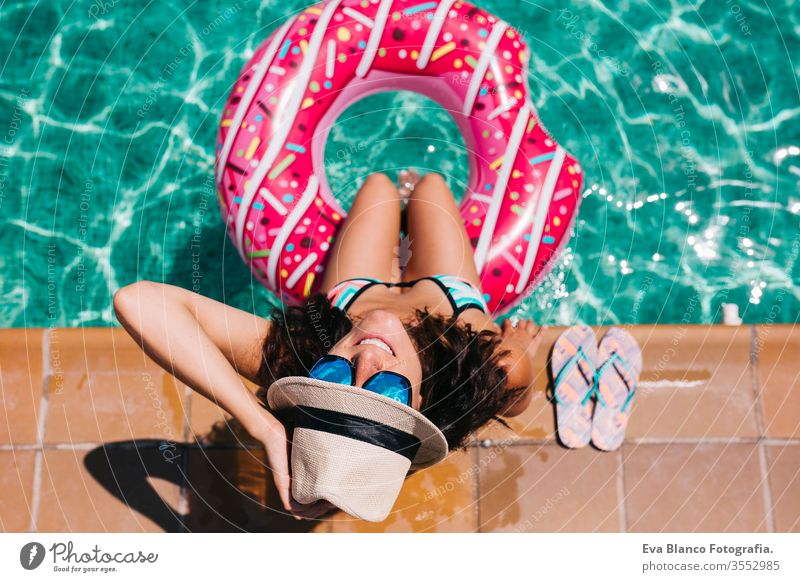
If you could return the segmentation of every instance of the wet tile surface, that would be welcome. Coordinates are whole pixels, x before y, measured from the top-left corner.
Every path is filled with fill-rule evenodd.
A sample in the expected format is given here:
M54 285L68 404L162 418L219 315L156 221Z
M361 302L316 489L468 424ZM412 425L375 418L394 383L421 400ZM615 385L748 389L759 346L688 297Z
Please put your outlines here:
M638 391L632 406L632 414L625 438L650 437L670 438L677 437L703 438L731 436L758 437L754 389L750 362L751 332L750 327L698 326L642 326L628 329L643 348L643 370Z
M380 525L356 520L340 512L314 521L296 521L281 510L260 445L213 403L192 392L149 361L123 331L107 329L48 330L49 361L42 363L43 330L0 330L0 372L4 413L0 417L0 531L27 531L34 511L39 531L306 531L323 532L617 531L626 526L632 531L766 531L765 503L770 503L775 531L800 531L800 420L800 368L792 362L800 344L800 334L788 326L743 327L641 326L629 329L644 348L644 370L624 450L609 454L590 449L566 450L554 442L554 408L547 398L549 350L562 329L550 329L537 359L532 405L522 414L508 420L510 429L497 425L481 429L475 441L486 444L450 456L445 463L409 477L389 518ZM39 409L44 410L45 450L35 450ZM42 458L38 507L33 489L37 454ZM756 442L761 413L766 436L787 441ZM648 439L681 438L680 444L648 444ZM52 371L46 382L48 407L40 406L47 367ZM763 447L767 472L763 474L757 448ZM725 437L750 439L725 445ZM184 438L205 448L186 448Z
M190 407L188 434L189 441L205 444L227 444L243 446L257 445L258 441L250 435L228 414L212 401L196 393L189 395ZM255 385L243 379L246 386L254 392L256 391Z
M641 532L766 532L766 518L763 485L757 448L755 444L670 445L627 445L623 446L627 525L629 531Z
M22 532L29 531L33 488L35 455L35 451L0 451L0 505L0 532Z
M755 347L757 356L758 384L762 401L766 434L771 437L800 438L800 364L797 359L800 352L800 326L758 326Z
M537 351L532 367L534 374L531 404L523 413L515 417L504 419L509 427L496 423L488 425L479 431L476 437L478 441L486 439L509 441L519 438L540 441L555 439L555 413L554 408L548 397L548 393L552 380L552 373L549 367L552 347L565 328L548 328L543 332L541 348Z
M443 462L435 466L418 472L406 479L400 494L388 518L382 523L373 523L355 519L341 512L333 519L332 526L334 532L472 532L477 530L473 500L473 485L474 471L472 450L454 452Z
M789 445L771 445L766 447L767 452L768 476L771 493L773 519L776 532L800 532L800 445L796 444Z
M5 329L0 331L0 409L0 444L33 444L37 441L38 417L43 388L42 343L43 329Z
M166 461L157 448L111 447L105 448L99 447L92 450L46 450L43 456L41 497L37 527L39 532L148 532L180 530L179 505L180 468L178 463Z
M52 377L49 386L48 415L45 426L45 443L96 443L137 438L162 438L175 441L183 440L184 425L183 390L171 375L144 370L139 372L117 373L95 372L89 375L70 374L58 378Z
M277 492L271 479L264 452L259 449L215 450L196 450L189 451L189 465L187 481L187 504L186 529L193 532L295 532L328 531L329 525L326 521L296 520L281 508Z
M116 327L110 328L67 328L51 329L49 333L48 351L50 359L50 369L53 375L85 375L100 371L108 373L143 372L141 371L162 372L156 363L150 360L124 329Z
M618 532L620 528L617 488L617 471L618 453L602 453L588 447L569 451L557 445L525 445L479 449L480 483L479 487L481 531L522 532Z

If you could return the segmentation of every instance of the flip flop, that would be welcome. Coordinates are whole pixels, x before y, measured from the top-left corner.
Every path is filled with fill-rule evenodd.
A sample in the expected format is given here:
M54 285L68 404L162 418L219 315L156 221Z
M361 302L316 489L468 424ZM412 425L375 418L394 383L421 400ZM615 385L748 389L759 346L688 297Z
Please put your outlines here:
M553 395L556 406L557 430L560 441L569 448L578 448L586 446L590 442L592 430L592 404L591 399L593 392L595 369L597 358L597 346L596 337L592 329L587 326L573 326L565 331L554 344L551 360L551 367L554 376Z
M602 362L596 373L595 379L597 404L592 424L592 442L598 448L605 451L616 450L622 444L631 409L631 404L636 392L636 388L642 368L642 359L641 350L635 339L626 331L612 326L602 339L598 351L598 361Z

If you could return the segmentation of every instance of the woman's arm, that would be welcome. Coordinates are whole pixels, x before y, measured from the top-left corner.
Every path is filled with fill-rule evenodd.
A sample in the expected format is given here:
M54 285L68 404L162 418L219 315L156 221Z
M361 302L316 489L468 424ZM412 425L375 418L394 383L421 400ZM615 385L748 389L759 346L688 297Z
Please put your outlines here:
M246 430L265 445L284 507L290 511L288 466L285 429L260 403L242 381L239 374L255 382L261 361L260 348L269 330L269 321L178 287L146 281L142 281L122 288L114 294L114 307L119 321L150 358L191 388L216 403L240 422Z
M322 501L308 505L300 505L291 498L286 432L284 426L264 408L257 398L242 382L240 375L257 384L263 346L270 328L268 320L178 287L146 281L141 281L118 290L114 297L114 305L117 316L122 325L147 354L163 368L194 390L216 403L240 422L244 428L264 445L283 506L297 517L315 518L329 511L332 505Z
M261 346L269 330L269 321L175 286L143 281L122 288L114 295L114 306L119 321L150 358L185 384L216 403L240 421L248 431L260 423L262 408L253 394L242 382L240 375L256 383L261 359Z

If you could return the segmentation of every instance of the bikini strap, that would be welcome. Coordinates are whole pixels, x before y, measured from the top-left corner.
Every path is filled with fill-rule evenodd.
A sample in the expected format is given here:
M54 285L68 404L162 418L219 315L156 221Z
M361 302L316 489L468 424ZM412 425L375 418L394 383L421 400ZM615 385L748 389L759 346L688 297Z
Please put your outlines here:
M376 279L366 278L352 278L341 282L331 289L327 295L328 300L334 308L338 308L346 313L359 296L375 285L384 285L385 283Z
M488 308L479 290L471 283L465 279L456 276L444 275L424 277L423 279L435 282L443 292L447 298L453 311L453 317L456 318L469 309L477 309L483 313L488 313Z

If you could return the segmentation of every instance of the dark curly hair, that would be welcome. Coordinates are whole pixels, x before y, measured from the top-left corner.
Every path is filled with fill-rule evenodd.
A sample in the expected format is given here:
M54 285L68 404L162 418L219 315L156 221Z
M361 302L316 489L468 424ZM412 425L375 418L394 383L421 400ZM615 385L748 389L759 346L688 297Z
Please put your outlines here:
M508 376L500 361L509 353L500 348L500 338L497 333L486 330L476 331L469 325L423 310L417 310L415 324L406 327L420 359L423 379L421 385L422 413L442 431L451 450L462 448L470 434L493 419L502 422L498 413L514 401L521 390L508 387ZM266 390L273 382L282 377L303 375L345 335L352 329L352 322L344 312L332 306L323 294L310 296L301 306L279 307L272 312L270 331L264 342L261 366L259 372L259 398L266 403Z

